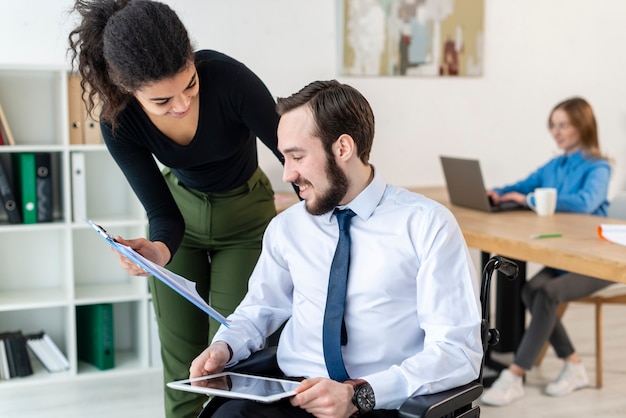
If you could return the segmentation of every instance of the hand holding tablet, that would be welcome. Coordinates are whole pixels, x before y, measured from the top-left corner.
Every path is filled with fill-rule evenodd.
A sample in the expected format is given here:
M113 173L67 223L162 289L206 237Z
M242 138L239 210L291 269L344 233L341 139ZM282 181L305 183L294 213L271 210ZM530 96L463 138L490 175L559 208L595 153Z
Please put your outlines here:
M281 399L295 395L295 388L299 386L300 382L290 380L266 377L230 372L217 373L217 374L167 383L167 386L174 389L203 394L220 396L229 398L246 399L267 403L274 402Z

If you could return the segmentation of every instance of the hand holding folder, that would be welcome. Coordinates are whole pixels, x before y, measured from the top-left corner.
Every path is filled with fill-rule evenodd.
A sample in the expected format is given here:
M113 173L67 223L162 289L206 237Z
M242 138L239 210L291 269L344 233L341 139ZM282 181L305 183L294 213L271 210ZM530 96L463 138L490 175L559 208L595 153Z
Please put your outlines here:
M229 326L227 319L205 302L203 298L197 292L195 283L150 261L129 247L118 242L101 227L90 220L85 220L107 243L119 253L136 263L145 270L157 278L219 322L227 327Z

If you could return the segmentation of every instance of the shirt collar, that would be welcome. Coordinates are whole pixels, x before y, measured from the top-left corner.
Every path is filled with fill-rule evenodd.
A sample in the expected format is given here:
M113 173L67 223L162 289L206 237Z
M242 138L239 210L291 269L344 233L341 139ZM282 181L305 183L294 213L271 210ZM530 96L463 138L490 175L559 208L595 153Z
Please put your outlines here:
M570 164L579 161L585 160L582 147L576 151L571 154L563 154L561 158L562 158L562 163L560 164L565 165L563 164L568 163Z
M382 198L387 185L382 176L378 174L378 172L372 164L372 169L374 172L374 177L368 186L350 202L345 205L338 207L340 209L348 208L355 212L358 217L364 220L368 219L372 214ZM333 214L333 210L324 215L330 220Z

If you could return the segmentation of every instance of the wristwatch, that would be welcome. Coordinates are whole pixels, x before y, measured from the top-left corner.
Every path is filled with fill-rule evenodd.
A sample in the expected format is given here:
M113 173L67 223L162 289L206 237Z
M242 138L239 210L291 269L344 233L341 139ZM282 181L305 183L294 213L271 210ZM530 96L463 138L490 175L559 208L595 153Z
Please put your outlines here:
M357 407L359 413L368 412L373 410L375 406L375 397L374 392L370 384L366 381L362 379L353 379L347 380L344 383L352 385L354 389L354 394L352 399L352 403Z

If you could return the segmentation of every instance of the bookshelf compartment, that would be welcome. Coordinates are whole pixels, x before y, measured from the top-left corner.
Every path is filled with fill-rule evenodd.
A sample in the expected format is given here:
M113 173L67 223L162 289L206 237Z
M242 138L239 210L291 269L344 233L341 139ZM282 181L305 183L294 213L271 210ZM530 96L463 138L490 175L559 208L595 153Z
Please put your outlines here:
M63 104L68 102L64 96L66 83L62 81L63 71L32 69L28 70L8 69L0 69L0 102L3 108L10 128L15 139L15 146L30 145L60 145L64 143L65 121L65 108Z
M145 314L146 300L140 302L120 303L114 304L114 322L116 355L118 356L118 362L116 367L123 368L147 367L149 364L149 359L146 354L148 349L148 328L144 325L148 323L148 318Z
M80 303L93 303L106 300L116 301L133 300L145 297L147 293L147 278L130 276L122 269L116 255L112 252L111 248L100 236L88 227L73 230L73 248L75 296ZM140 228L136 227L116 227L112 234L125 236L135 236Z
M11 311L9 312L0 312L0 332L7 332L20 331L25 335L35 334L43 331L48 334L67 359L71 358L67 348L71 346L69 342L73 336L67 331L73 328L69 326L70 320L67 307L60 307L58 308L31 309ZM44 368L40 361L29 351L29 356L34 374L28 376L10 379L2 383L22 383L35 382L44 379L54 379L62 376L66 376L71 373L71 368L65 371L55 372L50 372Z
M72 179L73 183L72 198L79 202L84 199L86 203L86 214L89 219L110 220L126 219L130 216L136 219L141 219L143 210L138 200L128 185L124 176L106 150L98 152L87 152L73 151L71 161L76 164L76 157L82 156L84 160L84 187L80 188L81 180L76 181L74 165L72 171ZM73 221L78 221L75 216Z
M56 308L30 309L0 312L0 332L21 330L25 334L33 334L44 330L55 342L63 352L67 355L67 343L69 335L67 333L69 323L68 312L67 307L60 307Z
M100 369L93 364L79 359L78 364L78 374L84 374L110 372L119 372L149 367L149 359L147 354L148 332L145 324L147 320L145 313L145 307L147 302L145 301L114 303L112 305L113 317L112 330L103 330L103 332L112 332L113 336L113 350L114 354L113 367L103 370ZM77 341L80 341L81 336L77 334ZM107 347L101 347L102 350Z
M8 244L2 246L0 253L0 264L2 268L2 280L0 280L0 293L14 291L48 290L65 292L68 288L68 279L72 273L68 270L64 250L67 245L66 233L58 227L49 229L39 229L34 225L13 228L9 227L2 231L1 238L2 242Z
M52 222L63 222L65 217L64 211L63 164L63 157L61 152L42 152L50 155L50 167L37 167L37 171L41 173L40 169L49 170L50 187L52 200ZM15 152L13 147L4 147L0 146L0 159L14 196L17 199L18 182L13 169L13 159L12 154L18 154L21 152ZM0 207L0 227L4 225L21 225L19 224L10 224L6 210Z

